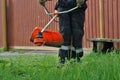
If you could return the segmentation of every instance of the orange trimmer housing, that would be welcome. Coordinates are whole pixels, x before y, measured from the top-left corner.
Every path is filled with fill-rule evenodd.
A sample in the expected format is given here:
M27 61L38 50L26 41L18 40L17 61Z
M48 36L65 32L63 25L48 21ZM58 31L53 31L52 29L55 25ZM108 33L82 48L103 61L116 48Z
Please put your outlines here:
M32 32L30 37L30 41L34 43L35 45L40 46L44 45L51 46L56 46L56 47L61 45L63 43L63 39L61 34L59 32L50 30L46 30L43 32L41 37L37 37L38 33L42 30L42 28L38 26L39 27L35 27Z

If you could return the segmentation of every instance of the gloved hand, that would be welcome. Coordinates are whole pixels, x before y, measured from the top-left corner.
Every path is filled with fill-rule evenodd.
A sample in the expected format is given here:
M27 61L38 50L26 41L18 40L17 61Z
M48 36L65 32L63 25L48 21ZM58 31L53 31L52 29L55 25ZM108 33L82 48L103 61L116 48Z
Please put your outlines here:
M38 0L41 5L44 6L45 6L45 2L48 0Z
M57 15L58 17L59 12L60 11L56 10L54 11L54 15Z
M53 1L51 0L38 0L41 5L44 6L46 5L44 4L48 1Z
M84 4L85 0L76 0L76 3L78 7L80 7Z

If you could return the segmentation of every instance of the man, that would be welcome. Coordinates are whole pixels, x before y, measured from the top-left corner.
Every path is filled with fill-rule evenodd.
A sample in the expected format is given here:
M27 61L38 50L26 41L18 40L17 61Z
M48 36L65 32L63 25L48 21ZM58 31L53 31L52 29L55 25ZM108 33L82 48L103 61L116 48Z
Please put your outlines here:
M75 9L75 10L68 13L62 14L57 15L59 16L59 25L60 33L62 34L64 41L59 50L59 55L60 59L59 62L63 64L65 63L66 57L69 61L72 58L77 60L79 62L81 58L83 55L82 43L82 39L84 34L84 27L85 15L85 11L87 7L86 0L59 0L56 2L55 11L54 13L57 14L62 11L65 11L75 7L77 6L80 8Z

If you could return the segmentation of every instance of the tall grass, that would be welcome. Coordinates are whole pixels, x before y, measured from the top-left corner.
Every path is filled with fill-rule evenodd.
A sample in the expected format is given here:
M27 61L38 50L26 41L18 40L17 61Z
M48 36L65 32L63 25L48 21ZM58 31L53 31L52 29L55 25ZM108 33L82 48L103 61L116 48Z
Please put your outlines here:
M35 55L10 57L0 57L0 80L120 80L120 54L115 54L111 53L107 54L92 53L89 55L85 56L80 60L83 62L77 63L78 62L73 63L67 62L63 68L57 68L58 63L58 59L57 55L40 55L42 56Z

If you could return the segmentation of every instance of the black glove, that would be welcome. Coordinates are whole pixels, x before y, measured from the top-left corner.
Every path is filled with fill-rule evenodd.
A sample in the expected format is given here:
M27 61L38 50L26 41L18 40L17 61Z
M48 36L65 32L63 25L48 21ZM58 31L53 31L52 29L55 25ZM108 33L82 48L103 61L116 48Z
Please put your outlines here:
M41 5L44 6L45 6L45 2L48 0L38 0Z
M78 7L80 7L84 4L85 0L76 0L76 3Z

